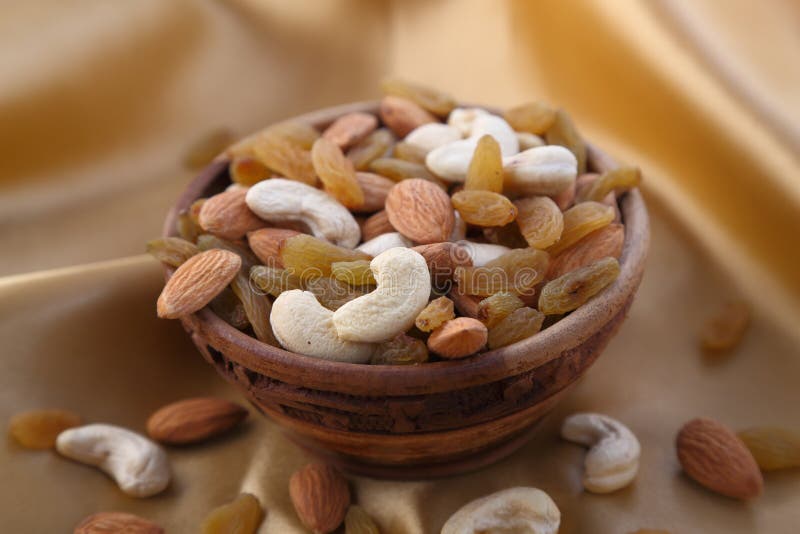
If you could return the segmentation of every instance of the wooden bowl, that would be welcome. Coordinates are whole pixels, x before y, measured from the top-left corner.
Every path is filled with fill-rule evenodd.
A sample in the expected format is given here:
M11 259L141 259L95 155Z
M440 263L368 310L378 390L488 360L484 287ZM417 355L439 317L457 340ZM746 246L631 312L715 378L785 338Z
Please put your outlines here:
M614 283L582 307L529 339L462 360L437 362L411 366L375 366L335 362L304 356L262 343L222 321L208 307L180 321L205 359L227 380L240 389L258 410L282 427L294 442L316 455L348 471L382 478L413 479L452 475L484 466L508 455L524 443L536 423L554 407L598 357L622 323L642 277L649 239L648 215L641 195L636 189L620 197L620 208L626 228L620 275ZM187 188L170 212L164 225L164 236L174 236L177 214L197 199L223 190L229 183L226 160L210 164ZM337 117L353 110L377 113L377 102L365 102L321 110L298 118L323 129ZM600 173L614 166L614 162L598 150L590 147L589 168ZM166 268L167 279L173 270Z

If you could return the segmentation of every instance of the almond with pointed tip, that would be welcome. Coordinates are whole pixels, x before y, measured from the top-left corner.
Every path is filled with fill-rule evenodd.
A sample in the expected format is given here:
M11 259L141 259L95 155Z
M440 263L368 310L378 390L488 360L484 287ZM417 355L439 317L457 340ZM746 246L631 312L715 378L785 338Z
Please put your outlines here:
M487 327L479 320L468 317L459 317L448 321L432 332L427 342L429 350L446 359L456 359L465 357L475 353L485 346L488 336Z
M157 301L157 315L162 318L173 319L185 316L200 310L229 285L241 267L241 260L240 256L230 251L218 249L212 249L193 256L180 266L176 270L163 289Z
M398 183L390 190L386 200L386 209L390 224L406 237L420 244L426 244L447 241L451 234L455 223L455 215L450 199L447 194L433 183L423 179L413 178L404 180Z
M231 189L208 198L202 205L199 211L198 218L199 224L205 231L224 239L233 240L240 239L248 232L264 227L266 223L253 213L246 204L245 199L248 189Z
M208 397L181 400L162 407L151 415L147 422L147 433L152 439L166 444L181 445L203 441L225 433L233 428L246 418L248 414L247 410L237 404L224 399Z
M271 267L282 268L283 264L280 255L280 247L285 240L301 233L292 229L276 228L263 228L247 234L247 240L251 249L264 265Z
M417 104L404 98L389 95L384 97L381 101L379 113L382 120L395 134L402 138L415 129L424 124L438 122L436 118L430 113Z
M372 114L361 112L354 112L339 116L323 133L321 136L331 141L343 149L351 146L362 140L377 128L378 122L376 117Z
M289 480L289 493L296 512L304 526L316 534L326 534L334 531L343 521L350 503L350 492L347 482L338 470L328 464L312 463L295 472Z
M74 529L74 534L163 534L165 530L158 525L148 520L132 514L120 512L100 512L91 515L83 519Z

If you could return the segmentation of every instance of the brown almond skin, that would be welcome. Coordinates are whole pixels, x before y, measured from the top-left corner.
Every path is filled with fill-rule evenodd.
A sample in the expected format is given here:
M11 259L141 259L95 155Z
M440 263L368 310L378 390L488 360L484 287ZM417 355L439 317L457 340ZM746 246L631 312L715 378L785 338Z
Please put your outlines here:
M235 189L228 191L222 192L207 199L201 206L198 217L199 224L205 231L224 239L233 240L241 239L248 232L264 227L267 223L255 215L246 204L245 198L247 193L247 189Z
M182 445L200 442L228 432L244 420L248 414L247 410L235 403L219 398L206 397L188 399L169 404L154 412L147 421L147 433L153 439L162 443L174 445Z
M387 126L397 135L402 138L416 128L425 124L438 121L433 115L415 103L404 98L390 95L383 98L380 103L379 113L382 121Z
M457 284L449 291L447 296L453 301L456 309L462 316L473 318L477 318L479 314L479 304L483 298L481 297L466 294L458 290Z
M390 222L386 210L381 210L366 219L361 225L362 237L363 241L368 241L378 236L383 234L397 231Z
M451 359L462 358L473 354L485 346L488 338L488 331L485 325L478 320L468 317L459 317L448 321L432 332L427 342L429 350L444 358Z
M74 534L164 534L164 529L150 521L132 514L120 512L100 512L91 515L83 519L74 529Z
M447 241L453 230L455 219L454 211L449 196L437 186L429 181L417 178L403 180L398 183L390 190L386 200L386 209L391 225L406 237L420 244L426 244Z
M708 418L699 418L690 421L682 427L677 437L676 444L678 458L686 474L700 484L713 491L735 499L748 500L759 496L763 490L763 477L753 456L739 437L725 425Z
M471 258L464 248L455 243L449 242L440 242L412 247L413 250L421 254L427 263L434 285L438 289L444 290L451 286L455 267L460 266L472 266Z
M575 244L556 255L552 257L548 269L547 279L552 280L574 270L588 265L605 257L620 258L624 242L624 225L617 223L612 223L585 236Z
M226 287L233 279L241 267L241 256L229 251L220 249L212 249L193 256L176 269L174 273L165 286L157 301L157 315L162 318L173 319L185 316L195 312L204 307Z
M385 201L390 189L396 184L393 180L371 172L356 172L356 178L360 186L364 196L364 201L362 205L351 211L362 213L371 213L384 209Z
M334 531L343 521L350 503L350 492L347 482L338 470L329 465L320 463L312 463L295 472L290 479L289 486L289 493L296 512L304 526L316 534L326 534Z
M264 265L271 267L284 268L279 253L281 245L285 240L301 233L295 230L280 228L263 228L247 234L247 240L251 249Z
M352 112L344 115L338 118L323 132L322 136L336 144L341 148L344 149L362 140L377 128L378 122L376 117L372 114L361 112Z

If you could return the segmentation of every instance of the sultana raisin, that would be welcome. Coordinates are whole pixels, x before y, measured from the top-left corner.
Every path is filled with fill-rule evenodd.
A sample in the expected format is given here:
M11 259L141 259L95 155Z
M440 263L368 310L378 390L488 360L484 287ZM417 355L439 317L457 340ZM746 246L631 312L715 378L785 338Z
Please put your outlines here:
M624 242L624 226L617 223L613 223L590 233L568 248L551 258L548 274L548 279L553 279L605 257L613 257L618 259L621 255Z
M360 260L370 260L371 256L359 251L340 247L306 234L299 234L284 240L281 244L279 253L285 269L304 280L321 277L331 276L331 264L335 262L342 262Z
M211 511L205 518L202 525L202 534L255 534L264 517L264 513L258 500L254 495L247 493L241 493L234 501L220 506Z
M350 148L347 153L347 157L353 164L356 170L362 171L367 169L372 161L386 155L389 150L395 142L395 138L391 131L385 128L381 128L373 132L364 139Z
M487 227L482 230L484 238L490 243L501 245L511 248L524 248L528 247L528 243L521 233L519 226L516 222L512 222L504 226L498 227ZM518 215L519 218L519 210Z
M401 334L394 338L378 345L370 361L372 365L408 365L427 362L429 357L428 350L425 342L405 334Z
M562 109L557 109L555 120L545 133L546 142L550 145L559 145L568 148L575 156L578 162L578 174L586 172L587 150L585 143L575 126L569 115Z
M271 302L268 297L261 292L256 290L250 283L249 274L249 270L244 270L244 266L231 283L231 288L242 304L249 322L257 339L265 343L275 346L280 346L274 335L269 321L269 317L271 312Z
M427 169L424 165L395 158L379 158L372 161L368 168L373 172L391 179L397 182L408 179L415 178L420 178L434 183L443 189L447 189L445 185Z
M191 170L197 170L202 168L212 162L214 158L225 150L235 139L234 134L228 128L220 128L208 132L194 142L187 150L183 159L184 166Z
M526 132L537 135L541 135L553 126L556 120L556 109L544 101L537 101L528 103L506 110L503 116L506 121L515 131L522 132Z
M570 272L545 284L540 294L538 307L540 311L547 315L567 313L579 307L614 281L619 274L620 268L617 259L607 257Z
M516 221L524 238L530 247L545 249L557 242L561 237L564 227L564 217L558 206L551 198L544 196L537 196L516 200L514 203L518 210Z
M358 112L352 112L339 117L323 132L322 137L329 140L344 150L348 147L357 143L365 138L376 129L378 122L376 117L370 113Z
M777 427L759 427L750 429L737 433L753 455L760 468L767 471L798 467L800 467L800 431Z
M638 186L641 180L641 173L638 167L623 166L604 173L591 182L589 185L581 189L577 197L577 202L592 201L602 202L610 192L620 192L631 189Z
M46 449L53 448L57 437L62 431L82 424L82 419L77 413L58 409L47 409L23 412L13 416L9 423L9 435L15 439L21 446L31 449Z
M370 261L366 260L356 260L347 262L335 262L331 264L331 270L332 276L338 280L346 283L350 285L375 285L376 281L370 267Z
M263 133L267 135L272 135L280 137L286 140L304 150L310 150L314 143L320 136L319 131L313 126L308 123L297 120L290 120L277 123L266 128Z
M260 290L274 297L276 297L285 291L296 289L303 289L302 280L284 269L274 267L259 265L251 267L250 274L250 279L255 286Z
M401 141L394 146L392 156L395 158L409 162L419 164L424 164L426 156L428 152L420 146Z
M345 519L345 534L380 534L380 530L374 520L367 513L363 508L357 505L351 505L348 509Z
M146 251L159 261L177 268L188 259L199 252L198 246L182 238L174 237L167 237L165 238L160 238L149 241L146 246Z
M351 161L346 158L340 148L333 142L321 136L313 145L311 154L314 170L321 181L326 192L327 192L346 207L351 209L360 207L364 202L364 195L356 176L356 172Z
M231 288L226 288L209 303L209 306L214 313L224 321L237 329L242 330L248 327L250 323L243 305Z
M502 291L512 292L519 295L532 294L535 290L536 286L544 277L547 271L549 259L549 253L532 248L514 249L488 262L482 267L455 267L455 279L458 285L459 291L470 295L489 296Z
M516 294L509 292L501 291L490 296L482 300L478 306L478 318L490 329L509 315L516 309L523 308L525 304Z
M207 199L208 198L198 198L191 204L188 210L188 213L191 219L195 224L200 225L199 218L200 220L200 213Z
M317 185L317 178L312 161L311 152L294 143L286 137L272 133L266 133L261 136L254 147L255 156L270 169L284 177L313 186Z
M284 240L299 234L297 231L283 228L263 228L247 234L247 240L251 250L264 265L273 267L284 268L280 258L280 246Z
M182 210L179 214L176 220L176 231L180 237L187 241L194 243L202 232L202 230L195 220L194 221L188 210Z
M528 307L522 307L513 311L493 326L489 328L488 339L488 346L492 350L509 345L527 338L539 332L541 329L545 316L541 311Z
M325 307L334 311L346 303L368 293L371 289L358 286L352 286L334 278L323 277L304 280L305 289L313 293L321 304Z
M573 245L590 233L611 223L615 216L614 208L598 202L589 201L577 204L563 213L563 229L560 240L547 249L552 255L556 255Z
M724 353L733 349L739 344L749 326L750 318L750 308L748 304L742 301L733 301L728 303L707 320L701 333L700 340L701 348L710 352Z
M251 156L241 156L233 159L229 165L229 174L233 182L240 185L248 187L271 177L271 172L269 168L256 158Z
M433 300L416 316L415 324L418 329L424 332L429 332L437 328L445 322L455 317L453 301L448 298L443 296Z
M500 147L497 141L491 135L484 135L479 139L468 168L464 186L464 190L482 190L497 193L501 193L503 189L503 166Z
M384 94L402 97L412 101L428 111L434 114L442 117L446 116L455 108L457 104L454 98L444 92L431 88L411 83L395 78L391 78L381 81L381 88Z
M517 215L517 208L509 199L501 194L483 190L462 190L452 195L451 201L463 219L469 224L486 227L503 226L513 221Z

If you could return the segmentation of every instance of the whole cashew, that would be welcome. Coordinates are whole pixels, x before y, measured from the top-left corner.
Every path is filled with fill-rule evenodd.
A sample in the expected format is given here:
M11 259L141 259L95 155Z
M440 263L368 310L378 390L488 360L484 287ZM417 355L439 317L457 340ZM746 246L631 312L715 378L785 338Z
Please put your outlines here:
M295 289L281 293L272 305L270 320L275 337L285 349L309 356L330 360L353 363L367 363L376 347L372 344L346 341L339 338L333 323L334 312L322 306L312 292Z
M59 434L56 441L56 449L62 455L80 462L98 467L112 477L124 493L135 497L147 497L160 493L169 485L171 473L166 453L159 445L141 435L123 428L106 424L91 424L66 430Z
M530 148L509 158L503 158L504 182L504 187L509 190L522 195L557 195L574 183L577 175L577 160L571 151L563 147L555 145Z
M381 234L372 239L361 244L355 249L374 257L391 248L399 247L403 247L407 248L413 245L411 241L398 232L388 232L390 233Z
M593 413L579 413L566 418L562 425L561 435L564 439L590 447L584 462L585 470L582 483L587 490L595 493L609 493L629 485L637 475L640 453L640 444L634 434L624 425L618 421L605 415Z
M421 254L408 248L392 248L380 254L371 261L370 266L377 283L376 289L368 294L357 298L345 304L333 313L333 323L340 338L350 341L369 342L378 343L389 340L406 331L413 325L417 315L427 305L431 290L431 279L427 263Z
M428 123L418 127L409 133L404 139L405 142L428 152L448 143L462 139L462 133L458 128L444 124L438 123Z
M510 248L502 245L483 243L476 243L469 241L459 241L458 243L467 253L471 259L473 266L480 267L510 251Z
M280 178L273 178L256 183L247 191L246 200L248 207L261 218L270 222L300 221L306 224L314 235L343 247L352 248L358 244L361 235L359 226L350 212L326 192L296 181Z
M480 534L492 532L503 533L536 534L556 534L559 530L561 514L557 506L547 493L533 487L514 487L491 494L468 503L451 516L441 530L441 534Z

